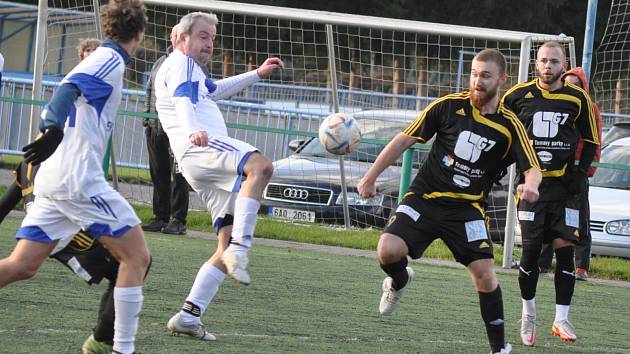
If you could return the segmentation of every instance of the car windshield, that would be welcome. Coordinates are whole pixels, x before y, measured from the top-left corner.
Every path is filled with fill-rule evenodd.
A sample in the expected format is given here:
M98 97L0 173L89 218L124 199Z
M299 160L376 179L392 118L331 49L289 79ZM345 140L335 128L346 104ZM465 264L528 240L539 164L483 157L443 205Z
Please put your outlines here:
M385 142L390 141L396 134L400 132L408 126L406 122L390 121L389 122L381 121L364 120L359 122L361 127L362 136L362 140L381 140ZM379 153L383 150L384 146L361 142L357 148L352 152L344 156L345 161L374 162ZM326 151L318 138L312 138L298 153L302 155L310 155L314 156L336 158L337 156ZM415 150L413 159L414 165L420 164L426 152Z
M590 180L590 184L594 186L630 190L630 170L615 169L609 168L601 168L601 166ZM630 146L622 146L612 145L602 150L601 162L613 164L630 165Z

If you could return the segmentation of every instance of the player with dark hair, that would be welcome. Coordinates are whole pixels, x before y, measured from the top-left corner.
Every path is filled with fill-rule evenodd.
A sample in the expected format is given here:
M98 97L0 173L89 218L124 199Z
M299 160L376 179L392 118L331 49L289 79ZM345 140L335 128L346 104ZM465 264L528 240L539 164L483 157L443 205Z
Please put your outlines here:
M599 142L593 105L588 95L582 88L562 80L561 76L566 67L566 57L563 46L556 42L546 42L538 50L536 62L539 77L529 82L518 84L506 92L502 100L505 105L516 113L526 128L543 168L543 178L540 188L540 199L536 202L521 200L518 204L518 217L522 234L523 249L519 271L519 282L523 306L520 335L523 344L530 346L536 343L536 312L535 297L539 272L538 261L543 243L553 243L557 262L554 279L556 294L556 309L552 333L563 341L576 341L575 328L568 320L568 313L575 286L574 247L579 238L581 196L586 185L587 174ZM580 137L584 143L579 165L574 165L577 144Z
M143 301L142 288L150 257L139 220L130 204L107 183L102 166L109 138L112 132L122 96L123 81L125 65L143 40L147 21L144 5L140 0L112 0L100 9L103 33L106 37L101 46L66 75L42 112L40 125L41 137L23 148L26 163L41 164L34 186L35 198L17 233L18 242L10 256L0 261L0 287L34 276L43 262L57 246L69 243L80 229L100 241L120 263L113 295L115 311L113 352L128 354L135 351L135 337Z
M517 187L520 198L534 202L538 197L538 188L541 178L539 165L524 128L514 114L499 103L499 88L507 80L505 58L498 50L486 49L475 56L472 62L470 80L470 91L445 96L433 102L402 132L387 145L357 186L359 193L366 199L375 195L377 177L398 159L403 152L417 142L425 143L435 136L431 151L381 236L377 248L378 261L388 277L382 283L383 292L379 308L381 314L390 315L399 304L404 291L414 277L413 269L408 266L407 255L417 260L435 239L440 238L446 243L457 261L467 267L479 296L481 314L493 353L511 353L511 344L505 343L502 294L494 270L493 254L483 207L484 195L505 165L514 161L525 176L525 182Z

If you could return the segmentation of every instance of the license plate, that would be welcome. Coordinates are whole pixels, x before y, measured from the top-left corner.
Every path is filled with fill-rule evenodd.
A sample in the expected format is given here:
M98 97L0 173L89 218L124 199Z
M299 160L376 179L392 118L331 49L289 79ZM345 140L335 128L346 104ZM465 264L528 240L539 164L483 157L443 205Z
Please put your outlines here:
M267 214L272 217L278 218L295 221L311 222L315 222L315 212L291 209L287 208L282 208L272 207L268 209Z

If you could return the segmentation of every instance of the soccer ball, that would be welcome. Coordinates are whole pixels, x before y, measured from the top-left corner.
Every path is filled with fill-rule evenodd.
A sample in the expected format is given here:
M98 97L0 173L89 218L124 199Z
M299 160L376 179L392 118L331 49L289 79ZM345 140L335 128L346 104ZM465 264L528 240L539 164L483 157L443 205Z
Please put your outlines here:
M342 113L333 113L324 119L321 124L319 130L319 139L324 148L329 152L338 155L343 155L351 152L357 147L360 142L361 136L361 132L356 120L350 115Z

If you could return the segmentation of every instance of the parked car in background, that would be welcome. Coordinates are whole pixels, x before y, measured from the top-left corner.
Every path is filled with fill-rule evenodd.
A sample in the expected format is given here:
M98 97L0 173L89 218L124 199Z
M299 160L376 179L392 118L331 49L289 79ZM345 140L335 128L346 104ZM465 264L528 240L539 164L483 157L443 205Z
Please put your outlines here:
M630 170L605 168L599 168L590 181L590 190L589 194L590 206L590 228L592 236L592 243L591 254L617 256L630 258ZM600 162L630 166L630 138L626 137L610 142L602 151Z
M303 222L319 222L331 224L344 224L344 219L341 180L338 156L328 153L316 137L290 142L290 149L296 152L288 157L274 162L274 175L264 192L260 213L273 217ZM359 124L362 132L362 141L355 151L344 156L349 212L353 225L361 227L384 227L392 211L397 207L401 170L401 161L395 166L390 167L380 175L376 183L378 193L375 197L367 199L360 197L356 189L356 185L385 146L368 142L376 140L386 143L406 127L415 119L418 113L414 111L392 110L359 111L352 114ZM491 233L493 240L502 240L505 221L506 187L498 187L493 190L487 211L491 219ZM428 146L421 150L414 150L412 178L417 174L417 169L426 157Z

